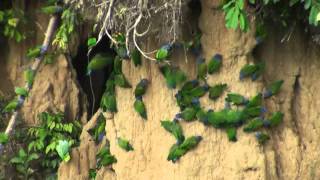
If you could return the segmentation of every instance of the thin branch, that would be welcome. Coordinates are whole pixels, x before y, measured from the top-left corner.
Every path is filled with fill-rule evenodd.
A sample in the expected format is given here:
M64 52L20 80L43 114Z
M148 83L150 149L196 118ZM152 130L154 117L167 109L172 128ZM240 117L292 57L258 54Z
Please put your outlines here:
M45 54L47 51L54 33L56 30L58 22L58 15L53 15L55 16L52 16L49 22L45 36L45 38L43 42L40 55L35 60L31 67L31 69L35 72L37 71L40 65L40 63L43 59ZM18 99L19 104L17 109L14 111L12 115L5 131L6 136L10 136L15 126L17 120L18 114L18 108L20 108L22 107L25 100L26 99L22 96L19 96ZM30 91L32 87L29 86L27 82L25 86L28 92ZM3 149L4 144L0 144L0 153L2 153Z

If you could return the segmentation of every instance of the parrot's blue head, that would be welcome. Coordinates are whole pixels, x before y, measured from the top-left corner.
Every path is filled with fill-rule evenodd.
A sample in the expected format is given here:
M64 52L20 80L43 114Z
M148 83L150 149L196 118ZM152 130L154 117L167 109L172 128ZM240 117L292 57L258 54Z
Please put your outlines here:
M197 136L195 137L197 142L199 142L203 139L202 136Z
M255 136L258 140L261 136L263 134L260 132L256 132L255 135Z
M268 98L272 96L272 92L270 90L266 90L263 94L263 98Z
M243 104L248 104L249 102L250 101L246 98L243 99Z
M261 107L261 111L259 112L264 113L268 112L266 111L268 110L264 107Z
M209 113L214 112L214 110L213 109L209 109L208 112Z
M194 105L200 105L200 102L198 98L192 98L191 104L192 103Z
M193 86L197 86L199 83L200 82L196 79L192 80L191 81L191 82Z
M182 118L181 113L177 113L175 116L175 119L181 119Z
M266 127L270 127L271 123L269 120L263 120L263 125Z
M168 43L166 45L165 43L162 47L161 45L161 49L166 49L164 50L170 51L172 48L172 44Z
M210 90L208 89L210 88L208 84L204 84L206 85L203 85L203 89L206 91Z
M245 74L241 72L240 71L239 80L243 80L245 76Z
M138 100L142 101L142 96L138 96L137 95L136 100Z
M142 85L145 86L150 82L146 79L142 79L141 82Z
M179 91L175 94L175 97L177 100L181 100L182 99L181 92Z
M99 143L102 142L104 135L105 137L105 132L101 132L103 133L100 133L98 137L98 141Z
M263 38L261 36L257 36L256 38L255 36L256 44L257 45L258 45L262 43L263 42Z
M224 107L226 109L231 109L231 107L230 103L226 101Z
M217 54L214 55L213 58L215 61L221 62L223 57L222 56L222 55L217 53Z
M206 60L202 57L197 57L196 63L199 64L203 64L205 61Z
M251 76L252 81L254 81L258 79L259 78L259 74L255 73Z

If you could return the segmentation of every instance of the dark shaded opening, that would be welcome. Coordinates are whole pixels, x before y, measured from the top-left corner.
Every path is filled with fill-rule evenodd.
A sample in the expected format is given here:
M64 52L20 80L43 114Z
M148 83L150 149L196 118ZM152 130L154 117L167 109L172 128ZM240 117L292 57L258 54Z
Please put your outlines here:
M89 55L89 59L87 56L88 50L87 39L79 45L77 55L72 58L72 63L77 73L77 79L79 82L87 97L89 105L88 108L88 119L90 119L93 113L97 111L100 105L100 101L103 94L105 90L105 85L108 78L112 70L113 66L108 66L101 70L93 71L90 76L87 73L87 69L88 61L93 58L96 54L101 53L109 53L115 55L114 50L110 46L110 41L105 35L100 42L92 49ZM91 77L91 82L89 81Z

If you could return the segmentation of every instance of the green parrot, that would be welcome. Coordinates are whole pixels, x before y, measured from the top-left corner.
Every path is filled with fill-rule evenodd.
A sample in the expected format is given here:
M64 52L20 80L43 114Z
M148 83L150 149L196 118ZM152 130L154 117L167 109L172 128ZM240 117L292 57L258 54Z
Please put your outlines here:
M105 132L106 120L102 113L101 113L98 118L96 125L92 128L87 131L93 138L96 144L100 144L98 143L102 142L103 138L104 137L106 133Z
M178 68L176 67L172 67L168 65L164 65L160 67L160 71L164 77L166 81L167 86L171 89L175 89L177 85L182 84L186 79L187 78L184 72Z
M129 151L133 151L134 150L132 146L129 142L128 140L122 138L118 138L117 140L119 147L128 152Z
M215 54L211 59L208 64L208 73L211 74L215 73L215 72L219 71L219 70L221 67L222 63L222 59L223 59L221 54Z
M135 102L134 103L134 108L137 113L144 119L147 120L147 114L145 106L143 100L142 102L142 98L136 98Z
M247 77L251 76L258 70L258 66L254 64L247 64L243 66L240 71L239 79L242 80Z
M109 78L106 83L106 87L105 92L107 92L113 94L115 93L115 86L114 77L114 73L111 73L110 77Z
M261 106L257 106L253 107L245 107L243 110L244 116L248 118L252 117L256 117L261 116L267 111L266 108L265 108Z
M193 136L186 138L181 145L178 146L182 149L186 149L184 150L188 151L196 147L202 139L202 137L200 136Z
M219 98L227 88L227 84L218 84L212 87L210 87L209 92L209 98L213 100L215 100Z
M226 131L229 141L233 141L233 142L237 141L236 132L237 134L237 129L234 127L229 127L225 129L227 130Z
M41 8L41 11L46 14L55 14L60 13L64 10L63 9L61 6L55 5L51 5L53 6L49 6Z
M265 68L265 64L266 63L262 62L260 63L259 63L255 66L257 66L257 69L251 76L252 81L254 81L258 79L262 74Z
M98 70L102 69L108 65L111 65L113 62L113 57L111 55L102 53L98 53L100 54L97 54L92 58L87 67L87 74L90 75L92 71L97 70Z
M27 54L28 55L26 55L28 59L36 58L40 56L41 52L41 46L36 46L38 47L28 49Z
M195 80L188 81L184 83L181 89L181 92L187 92L193 89L198 86L199 86L199 81L195 79Z
M142 79L137 85L134 92L135 97L142 97L146 92L149 82L147 79Z
M278 111L278 112L273 113L271 117L267 120L267 124L265 125L272 127L278 126L283 120L284 115L283 113Z
M221 128L233 126L239 126L244 120L243 111L237 110L227 109L223 109L223 110L215 112L212 111L207 113L208 115L208 123L217 128Z
M132 87L130 83L128 81L124 75L125 74L120 73L122 74L116 74L114 78L114 82L116 86L117 84L119 87L126 88L130 88Z
M107 166L117 162L117 160L115 156L111 155L109 147L106 145L102 147L96 155L97 163L97 169L99 169L103 166Z
M200 80L206 81L207 73L207 64L205 62L204 58L201 57L197 59L197 78Z
M174 163L182 157L187 151L188 150L182 149L178 146L180 145L174 144L173 144L170 149L169 152L169 154L167 158L168 161L172 161Z
M114 93L106 91L103 95L101 99L100 106L102 109L104 111L117 112L117 106L116 97Z
M129 59L129 55L127 49L125 45L121 45L119 44L115 49L117 54L120 58L124 60L128 60Z
M15 100L10 101L5 107L3 110L3 112L12 112L17 109L17 108L19 105L19 104L18 100L14 99Z
M260 144L265 144L270 138L270 136L268 134L260 132L256 132L255 136L259 143Z
M264 98L268 98L279 93L280 90L284 81L282 80L277 80L279 81L272 82L266 89L266 90L263 95Z
M136 67L142 65L141 53L138 51L139 50L135 48L131 53L131 58L133 62Z
M196 109L191 107L186 107L188 108L185 108L182 112L177 114L176 117L177 118L182 119L186 121L191 121L195 120L197 112L197 110Z
M181 144L185 139L181 125L177 122L177 120L172 121L166 120L162 121L161 120L161 125L164 129L170 133L176 138L177 142L177 144Z
M252 132L257 130L263 127L264 125L263 121L265 121L259 117L258 117L256 118L255 118L248 122L248 124L244 127L243 131L246 132Z
M8 135L6 133L2 132L0 132L0 144L3 145L7 144L9 139Z
M234 104L235 105L243 105L248 103L248 100L243 96L239 94L233 93L229 93L228 95L227 93L227 98L225 98L226 101Z
M203 125L208 125L208 117L207 112L206 112L202 109L201 108L197 111L196 115L197 119L201 122L205 124ZM209 110L210 113L212 110Z
M35 73L35 71L30 68L29 68L25 70L24 73L24 78L29 87L31 87L34 81Z
M168 59L171 53L172 49L172 44L166 44L162 46L161 45L160 49L157 50L155 58L156 58L157 62L163 62L163 61Z
M28 93L27 89L20 87L16 87L15 89L15 93L18 95L25 97L29 96L28 95Z
M122 61L119 56L116 56L114 60L114 69L113 69L115 74L122 74Z
M198 86L192 89L187 93L192 97L198 98L203 96L208 92L209 88L209 86L207 85L203 85L205 86Z
M246 107L250 107L261 106L262 104L263 96L262 98L262 93L258 93L257 95L250 99L247 105L246 106Z

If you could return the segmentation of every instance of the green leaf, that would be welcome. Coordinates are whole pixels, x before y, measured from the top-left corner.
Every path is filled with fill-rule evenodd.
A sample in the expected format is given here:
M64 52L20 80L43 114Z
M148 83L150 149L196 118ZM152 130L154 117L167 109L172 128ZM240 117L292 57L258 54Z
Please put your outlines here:
M29 155L27 161L30 161L34 160L39 159L39 155L35 153L33 153Z

